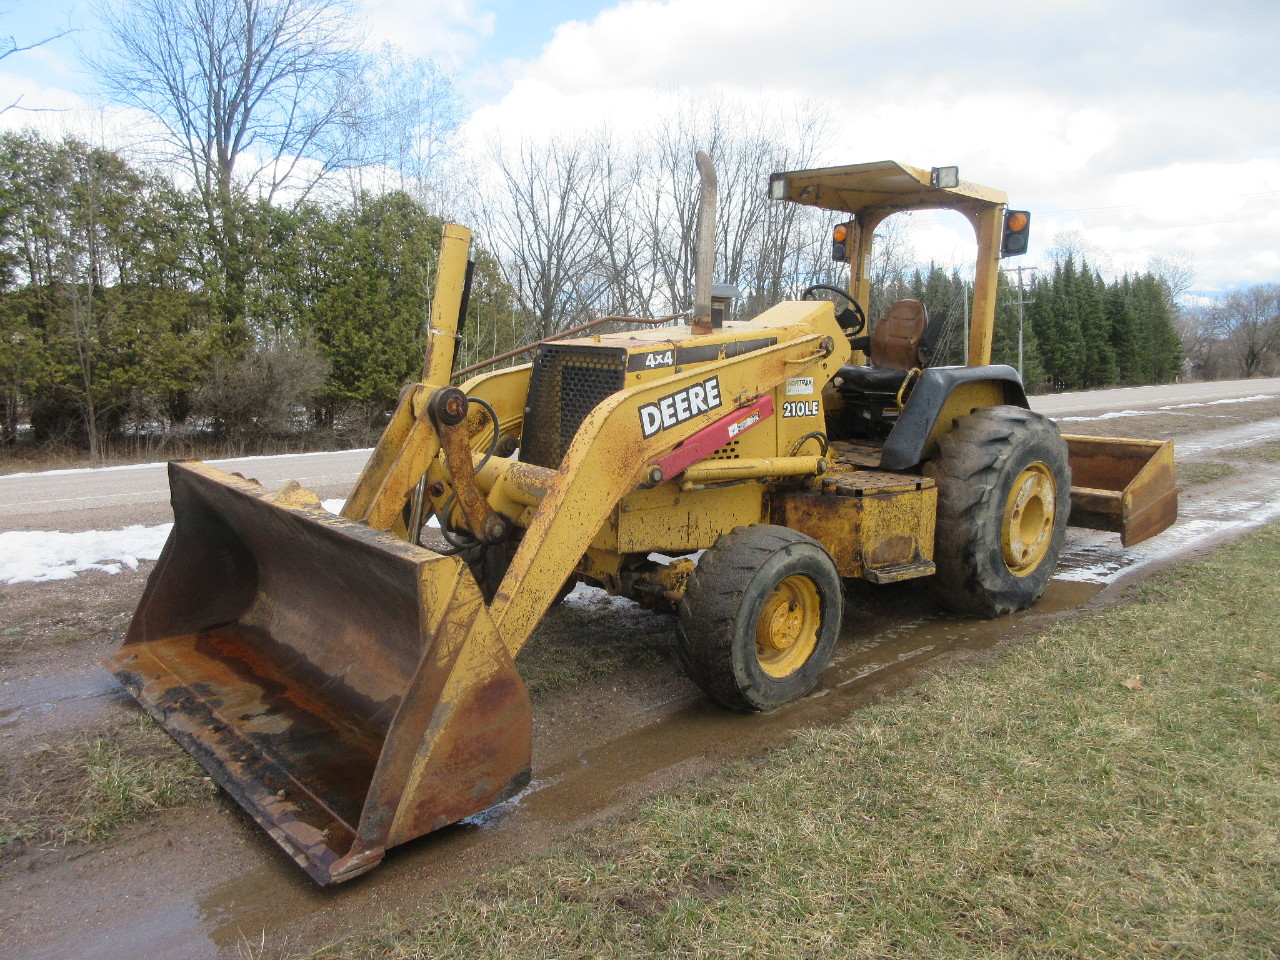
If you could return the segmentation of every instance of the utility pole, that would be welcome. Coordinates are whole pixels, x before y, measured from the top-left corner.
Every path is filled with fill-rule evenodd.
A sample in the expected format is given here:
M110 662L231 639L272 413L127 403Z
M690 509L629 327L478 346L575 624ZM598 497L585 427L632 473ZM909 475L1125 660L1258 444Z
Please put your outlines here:
M1035 301L1026 300L1023 278L1024 271L1028 273L1033 273L1039 268L1019 266L1011 268L1005 268L1010 272L1016 272L1018 279L1018 298L1016 302L1018 309L1018 353L1017 368L1020 379L1024 374L1024 305Z

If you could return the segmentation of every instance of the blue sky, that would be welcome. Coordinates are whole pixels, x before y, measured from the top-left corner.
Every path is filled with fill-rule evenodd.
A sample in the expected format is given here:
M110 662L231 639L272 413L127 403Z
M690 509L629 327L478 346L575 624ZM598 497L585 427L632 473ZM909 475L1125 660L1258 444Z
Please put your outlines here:
M484 6L494 13L494 32L483 45L482 52L488 59L499 60L511 58L532 59L551 38L556 26L563 22L590 20L601 8L603 4L586 0L549 0L545 2L530 2L526 0L502 0Z
M819 165L895 158L922 167L959 164L962 177L1007 190L1014 204L1034 211L1033 253L1041 256L1056 235L1077 233L1111 271L1142 270L1155 257L1186 257L1196 272L1196 289L1212 292L1257 282L1280 282L1280 1L1263 0L1045 0L1017 5L1001 0L918 0L909 6L859 0L654 0L521 2L517 0L351 0L366 18L370 42L390 41L451 71L471 107L465 131L471 142L564 134L607 126L619 135L641 135L689 97L712 96L743 106L747 113L823 116L827 127L812 145ZM72 25L84 32L0 63L0 101L22 95L24 106L66 107L66 113L0 115L0 127L35 124L51 132L109 129L121 119L94 96L92 81L78 66L77 45L92 46L97 37L86 0L0 0L0 33L27 42ZM962 263L965 240L924 216L912 225L918 255Z
M557 26L565 22L590 19L604 6L597 0L494 0L485 3L452 5L475 10L479 18L489 15L489 28L466 30L474 49L458 50L456 58L430 44L426 48L431 56L448 65L478 94L488 90L488 84L473 81L503 61L533 59L552 37ZM3 67L45 84L59 87L72 81L78 71L79 50L94 47L97 37L92 3L78 0L0 0L0 37L11 37L21 46L68 31L68 35L27 54L15 54ZM413 40L397 33L395 4L372 4L386 10L386 32L400 43ZM433 4L426 2L415 5L431 16Z

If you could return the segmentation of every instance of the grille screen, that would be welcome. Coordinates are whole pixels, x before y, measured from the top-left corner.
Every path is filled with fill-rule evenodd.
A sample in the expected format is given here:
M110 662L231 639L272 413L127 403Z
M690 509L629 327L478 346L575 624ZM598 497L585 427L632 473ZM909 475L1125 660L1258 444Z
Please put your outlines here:
M594 348L554 344L546 344L539 347L532 372L521 442L520 460L551 469L558 469L565 453L583 420L598 404L625 386L626 351L622 349Z

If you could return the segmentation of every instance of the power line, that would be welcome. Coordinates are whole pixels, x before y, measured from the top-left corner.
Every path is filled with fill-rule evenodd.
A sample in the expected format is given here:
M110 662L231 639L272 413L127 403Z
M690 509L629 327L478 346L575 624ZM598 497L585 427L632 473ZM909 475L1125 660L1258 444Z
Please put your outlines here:
M1025 298L1025 290L1023 280L1023 272L1035 273L1039 268L1020 265L1016 267L1004 268L1006 273L1016 272L1018 277L1018 299L1016 303L1018 310L1018 361L1017 368L1020 380L1024 375L1023 371L1024 365L1024 305L1034 302Z

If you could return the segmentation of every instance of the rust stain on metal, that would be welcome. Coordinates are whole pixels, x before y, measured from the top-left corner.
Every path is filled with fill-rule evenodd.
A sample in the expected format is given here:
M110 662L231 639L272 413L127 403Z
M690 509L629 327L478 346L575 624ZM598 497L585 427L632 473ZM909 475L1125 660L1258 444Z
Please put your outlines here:
M916 554L916 541L912 536L904 535L892 535L876 541L867 552L867 562L872 567L890 566L912 562Z
M464 421L456 426L441 424L437 425L452 487L472 535L486 543L495 542L505 535L506 526L493 510L477 486L469 434Z

